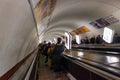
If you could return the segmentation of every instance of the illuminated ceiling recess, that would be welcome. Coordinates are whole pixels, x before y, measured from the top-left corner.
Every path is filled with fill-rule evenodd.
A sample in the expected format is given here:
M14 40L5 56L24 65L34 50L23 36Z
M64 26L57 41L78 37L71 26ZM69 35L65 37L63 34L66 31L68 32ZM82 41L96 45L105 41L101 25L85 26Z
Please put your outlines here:
M64 35L65 32L70 32L77 28L79 28L81 26L86 26L89 30L90 28L89 24L92 20L93 21L100 18L114 13L118 11L119 11L120 7L120 0L108 0L110 1L106 0L57 0L56 3L55 7L53 11L50 15L50 17L47 17L47 20L49 21L44 21L49 23L47 25L47 28L45 23L43 25L41 22L37 22L37 24L40 24L41 23L44 28L42 31L39 31L40 37L40 39L41 41L46 40L53 39L55 37L62 35ZM41 16L37 16L38 19ZM91 32L95 30L90 30ZM39 26L37 27L42 27L40 26Z

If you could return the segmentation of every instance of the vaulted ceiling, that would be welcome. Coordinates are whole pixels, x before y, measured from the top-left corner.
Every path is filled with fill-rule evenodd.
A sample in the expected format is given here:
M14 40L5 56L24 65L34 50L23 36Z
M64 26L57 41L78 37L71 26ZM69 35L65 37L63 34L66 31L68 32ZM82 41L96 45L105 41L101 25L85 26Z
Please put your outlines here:
M63 35L66 31L70 32L75 29L81 26L85 26L89 25L90 22L102 17L109 15L116 12L120 10L120 0L57 0L56 3L55 7L51 15L48 23L49 23L46 28L42 31L40 31L40 38L42 41L45 40L53 39L55 37ZM43 24L42 26L44 26Z

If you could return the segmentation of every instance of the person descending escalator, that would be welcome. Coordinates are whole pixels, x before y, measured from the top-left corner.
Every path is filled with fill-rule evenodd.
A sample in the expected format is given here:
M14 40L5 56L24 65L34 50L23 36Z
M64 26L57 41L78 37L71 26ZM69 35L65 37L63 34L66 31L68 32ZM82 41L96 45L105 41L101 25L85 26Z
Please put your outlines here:
M55 71L57 72L62 70L63 66L63 62L62 58L63 60L62 53L64 51L64 47L62 43L61 42L62 40L59 36L57 39L57 44L56 44L54 49L52 53L51 54L52 63L52 67L51 68Z

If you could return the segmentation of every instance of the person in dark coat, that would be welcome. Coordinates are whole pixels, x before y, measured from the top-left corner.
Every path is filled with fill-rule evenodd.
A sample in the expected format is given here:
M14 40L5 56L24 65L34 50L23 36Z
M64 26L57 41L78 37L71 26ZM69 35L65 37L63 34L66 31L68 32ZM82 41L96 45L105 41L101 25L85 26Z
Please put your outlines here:
M89 44L89 40L88 37L85 37L85 44Z
M95 43L95 36L94 36L90 38L90 43L93 44Z
M119 37L117 33L115 33L113 39L113 43L116 44L114 43L119 43L120 41L119 42Z
M62 55L63 50L64 52L64 47L62 43L60 42L62 41L60 37L57 38L57 43L52 53L52 69L55 71L61 71L62 69L62 63L63 65L62 58L63 58Z
M101 44L103 41L102 37L99 35L96 37L96 44Z

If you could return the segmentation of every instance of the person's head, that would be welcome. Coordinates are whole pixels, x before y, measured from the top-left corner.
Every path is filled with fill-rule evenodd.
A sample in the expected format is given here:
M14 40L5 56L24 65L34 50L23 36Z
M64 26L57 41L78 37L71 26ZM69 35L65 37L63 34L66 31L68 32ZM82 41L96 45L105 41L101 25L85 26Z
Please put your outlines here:
M116 36L119 34L115 33L115 37Z
M51 44L51 42L48 42L49 47Z
M101 37L100 34L96 37Z
M46 41L42 42L45 44L46 44Z
M58 36L57 41L58 44L61 43L62 39L59 37Z

